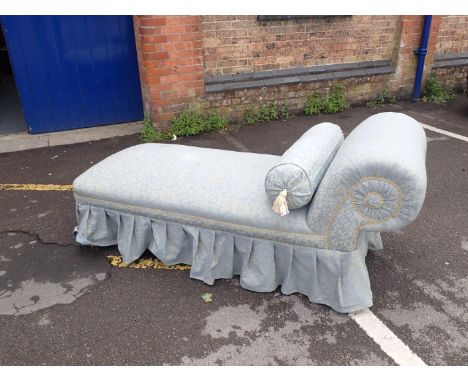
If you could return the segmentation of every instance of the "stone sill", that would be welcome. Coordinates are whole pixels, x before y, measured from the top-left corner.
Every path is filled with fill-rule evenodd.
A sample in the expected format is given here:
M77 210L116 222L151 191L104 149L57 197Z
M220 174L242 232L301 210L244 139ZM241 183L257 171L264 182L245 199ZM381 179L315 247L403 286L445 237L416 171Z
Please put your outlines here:
M329 81L337 79L342 79L393 74L395 73L395 69L388 60L380 60L378 61L367 61L351 63L314 66L301 68L284 69L259 72L254 72L226 75L209 76L204 79L206 93L215 93L273 86L289 85L293 84Z
M432 69L439 69L457 67L464 66L468 66L468 53L460 53L456 54L451 54L439 55L434 58Z

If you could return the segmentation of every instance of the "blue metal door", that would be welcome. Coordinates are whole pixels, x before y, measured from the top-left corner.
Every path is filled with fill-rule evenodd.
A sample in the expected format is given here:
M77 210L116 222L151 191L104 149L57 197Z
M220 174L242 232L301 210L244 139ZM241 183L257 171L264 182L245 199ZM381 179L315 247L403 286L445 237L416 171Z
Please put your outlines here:
M132 16L1 16L1 21L20 97L29 131L33 133L40 133L142 120L143 112Z

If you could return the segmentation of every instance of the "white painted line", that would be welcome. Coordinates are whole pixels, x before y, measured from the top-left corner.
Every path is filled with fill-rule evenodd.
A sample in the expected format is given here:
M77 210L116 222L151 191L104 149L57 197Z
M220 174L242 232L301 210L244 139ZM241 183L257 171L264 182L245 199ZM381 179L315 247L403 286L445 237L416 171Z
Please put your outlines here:
M365 309L360 311L351 313L349 315L380 347L386 354L394 360L396 364L403 366L425 366L426 364L405 344L376 316L368 309Z
M236 147L243 152L250 152L250 150L241 142L236 138L229 134L229 132L225 130L221 130L220 133L220 134L224 136L227 141L228 141Z
M463 136L458 134L452 133L448 131L442 130L429 125L423 124L421 122L422 127L428 130L429 130L442 134L458 139L468 142L468 137Z

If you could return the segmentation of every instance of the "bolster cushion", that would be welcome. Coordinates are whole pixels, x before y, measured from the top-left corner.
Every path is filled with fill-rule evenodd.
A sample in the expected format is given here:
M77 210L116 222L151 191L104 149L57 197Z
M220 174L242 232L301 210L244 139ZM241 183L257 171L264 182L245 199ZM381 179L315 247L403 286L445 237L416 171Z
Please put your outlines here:
M311 201L312 197L326 170L337 152L343 141L343 134L339 126L331 123L321 123L311 128L298 139L282 156L278 164L271 169L267 174L265 181L265 188L268 196L273 204L282 191L285 196L288 209L296 209L305 206Z

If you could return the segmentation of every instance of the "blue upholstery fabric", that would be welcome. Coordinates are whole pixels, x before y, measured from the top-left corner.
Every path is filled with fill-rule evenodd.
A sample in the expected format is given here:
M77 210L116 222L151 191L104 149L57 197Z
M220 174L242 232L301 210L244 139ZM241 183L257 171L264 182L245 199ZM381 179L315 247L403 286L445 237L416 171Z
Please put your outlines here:
M326 248L347 251L354 249L359 235L363 230L379 232L400 229L415 219L419 213L425 198L427 181L425 163L427 145L425 132L419 123L408 115L388 112L371 116L354 129L346 139L326 172L310 205L307 220L313 232L327 237Z
M289 210L296 209L307 205L310 201L327 168L341 145L343 141L343 135L339 126L329 123L321 123L311 128L305 133L283 154L279 163L272 168L267 174L265 182L265 189L272 204L282 190L287 190L287 195L286 199Z
M283 294L301 293L307 295L311 302L325 304L340 312L348 312L372 306L372 295L365 260L368 248L382 249L379 233L370 233L366 236L361 237L358 248L350 252L341 252L296 245L270 240L265 240L220 230L207 229L129 213L77 203L78 226L77 241L85 245L117 245L125 262L129 263L139 257L147 248L165 264L191 264L190 277L212 285L216 279L240 276L240 283L243 288L258 292L273 292L279 285Z
M75 195L123 205L160 210L169 213L208 219L221 222L274 231L280 233L310 235L310 229L306 222L307 208L298 209L282 219L271 210L271 205L264 190L264 179L269 169L279 161L278 156L239 152L170 144L151 143L134 146L112 155L92 167L73 182Z
M357 127L344 142L326 172L310 204L292 211L289 215L281 217L272 211L270 201L264 190L264 182L267 172L282 160L279 156L235 152L166 144L152 144L138 145L112 155L83 173L74 182L77 218L77 242L86 245L117 245L126 263L133 262L147 249L167 264L181 263L192 264L191 276L210 284L216 279L240 275L242 287L256 291L273 291L278 285L285 294L299 292L307 295L311 301L325 304L340 312L349 312L372 306L372 296L365 262L366 250L382 248L379 231L401 228L416 218L424 200L426 184L425 162L426 144L424 131L414 119L398 113L382 113L369 118Z

